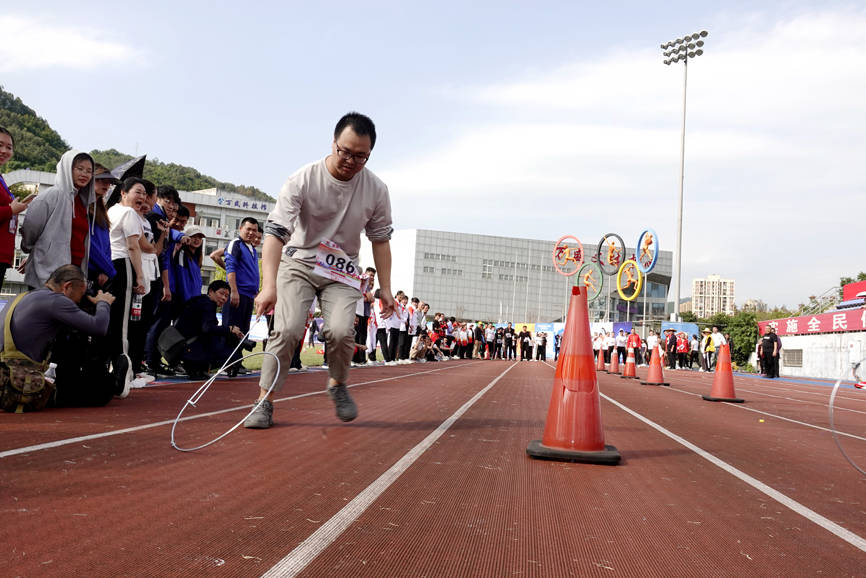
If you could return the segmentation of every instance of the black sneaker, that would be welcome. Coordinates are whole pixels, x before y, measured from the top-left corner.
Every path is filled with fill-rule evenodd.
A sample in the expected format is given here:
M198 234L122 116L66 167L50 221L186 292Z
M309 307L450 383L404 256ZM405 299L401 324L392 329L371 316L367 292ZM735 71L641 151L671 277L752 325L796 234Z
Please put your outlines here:
M128 396L134 376L132 371L130 359L126 354L120 354L113 364L113 373L115 381L115 395L122 399Z
M160 375L167 376L174 376L175 372L173 369L166 365L161 362L154 363L147 363L146 366L147 372L157 377Z
M336 415L342 421L346 422L354 420L357 416L357 407L348 392L346 385L340 384L341 385L330 386L326 389L334 402L336 407Z
M273 406L272 402L268 400L265 400L245 419L243 424L245 428L256 429L267 429L273 425Z

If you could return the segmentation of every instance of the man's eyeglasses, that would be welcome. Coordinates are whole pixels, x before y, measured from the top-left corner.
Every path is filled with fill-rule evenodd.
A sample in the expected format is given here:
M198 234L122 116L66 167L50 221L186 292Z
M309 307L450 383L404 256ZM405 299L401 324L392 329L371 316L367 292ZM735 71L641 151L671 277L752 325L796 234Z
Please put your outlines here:
M351 160L356 163L362 165L366 163L369 158L368 154L357 153L353 153L347 150L343 149L335 143L335 147L338 155L341 159L346 161Z

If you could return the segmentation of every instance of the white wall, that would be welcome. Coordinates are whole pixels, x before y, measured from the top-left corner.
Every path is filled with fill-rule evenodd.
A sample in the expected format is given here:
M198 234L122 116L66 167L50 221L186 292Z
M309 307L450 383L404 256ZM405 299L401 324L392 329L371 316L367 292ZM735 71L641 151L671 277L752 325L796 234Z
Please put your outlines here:
M852 380L851 363L862 360L866 354L866 332L846 332L831 334L787 336L781 336L783 351L802 349L802 367L788 367L784 365L784 352L782 363L780 363L780 375L784 376L835 379L842 377L847 380Z

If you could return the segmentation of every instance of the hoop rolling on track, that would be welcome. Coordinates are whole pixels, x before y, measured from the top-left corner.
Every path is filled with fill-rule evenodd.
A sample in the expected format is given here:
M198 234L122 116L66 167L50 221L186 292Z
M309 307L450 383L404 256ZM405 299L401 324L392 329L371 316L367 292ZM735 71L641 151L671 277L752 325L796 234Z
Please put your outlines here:
M213 444L227 436L243 424L243 422L261 406L263 400L272 393L274 388L279 380L281 367L279 360L275 354L268 352L257 352L231 362L230 361L233 356L252 332L252 327L238 344L218 371L201 385L186 402L180 410L172 425L170 437L172 447L179 451L190 452L202 449ZM275 376L267 392L267 396L260 399L244 417L229 429L209 442L193 447L185 448L178 445L175 440L175 430L184 413L190 406L195 407L217 378L229 368L247 359L259 355L268 355L274 358L277 364Z
M843 456L854 469L866 477L866 472L849 456L840 443L834 421L834 404L836 395L841 385L843 377L840 377L836 382L831 393L828 407L830 427L834 441ZM857 376L857 370L861 367L863 362L862 361L854 365L853 370L856 380Z

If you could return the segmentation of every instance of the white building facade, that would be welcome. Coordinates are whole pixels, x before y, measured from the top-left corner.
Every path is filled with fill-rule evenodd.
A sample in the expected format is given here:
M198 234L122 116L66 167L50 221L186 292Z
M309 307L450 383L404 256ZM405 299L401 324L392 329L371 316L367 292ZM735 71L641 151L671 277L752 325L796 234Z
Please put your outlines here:
M538 240L416 229L395 231L391 241L392 261L392 290L401 290L430 304L431 312L437 311L465 320L503 321L541 323L565 319L571 287L576 278L560 275L553 266L552 257L555 240ZM591 321L625 321L662 320L665 315L665 303L670 282L672 253L662 251L656 264L638 298L629 305L619 297L613 285L615 277L605 277L607 300L602 296L590 304ZM374 265L369 243L362 244L360 259L362 267ZM596 245L583 244L587 256L595 255ZM630 256L635 250L627 247Z
M735 315L735 280L722 279L719 275L710 275L705 279L694 279L692 283L692 312L699 318L707 318L718 313L723 313L730 315Z

